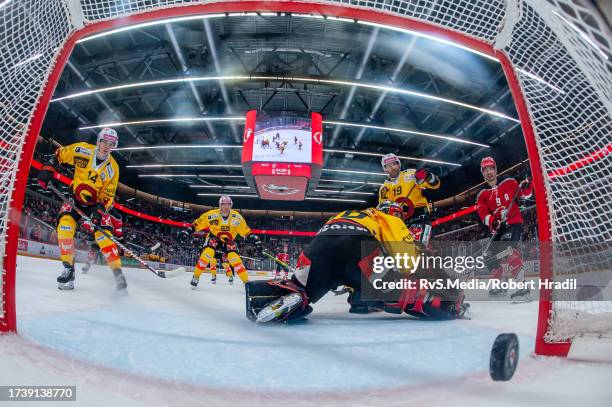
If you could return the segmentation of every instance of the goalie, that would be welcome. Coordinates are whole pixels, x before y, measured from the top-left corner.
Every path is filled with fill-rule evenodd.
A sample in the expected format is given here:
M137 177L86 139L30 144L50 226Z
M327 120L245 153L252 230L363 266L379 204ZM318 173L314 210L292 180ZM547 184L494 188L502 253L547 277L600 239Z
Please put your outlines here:
M293 277L289 280L251 281L246 286L246 317L257 323L274 322L286 322L304 319L312 310L311 304L315 303L331 290L340 285L352 287L355 293L372 292L372 260L383 253L391 256L404 253L413 258L416 254L416 247L410 232L402 219L402 209L397 203L385 201L374 208L358 211L345 211L333 217L322 227L306 250L300 254ZM351 296L351 305L377 306L391 313L406 313L420 317L438 319L453 319L463 317L468 304L463 304L463 293L459 290L444 294L444 299L435 293L422 290L407 289L400 291L394 300L383 298L369 300L366 304L357 296ZM396 271L390 271L384 277L394 281L407 276ZM411 275L415 278L431 277L427 271L421 270Z

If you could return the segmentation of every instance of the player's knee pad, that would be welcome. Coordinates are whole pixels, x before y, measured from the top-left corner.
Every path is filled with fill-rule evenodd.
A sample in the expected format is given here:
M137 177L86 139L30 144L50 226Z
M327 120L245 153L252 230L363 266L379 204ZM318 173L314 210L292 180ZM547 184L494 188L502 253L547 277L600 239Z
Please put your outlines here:
M64 214L64 215L60 217L58 222L57 233L58 239L64 239L73 238L76 230L76 221L72 216L68 214Z
M495 279L499 279L502 277L503 273L503 267L500 266L492 270L491 274L491 278Z
M70 214L64 214L59 220L57 229L58 243L60 250L60 256L62 261L70 264L74 263L75 250L74 243L74 236L76 229L76 221Z
M95 240L99 247L107 263L111 269L121 268L121 260L120 256L119 251L116 244L111 240L100 232L96 230L95 235Z
M296 281L279 281L271 280L267 281L259 280L257 281L250 281L245 284L246 304L246 315L249 320L255 321L260 311L275 301L284 296L294 293L300 294L301 302L295 309L276 320L273 322L289 322L303 319L313 310L308 304L308 300L300 283Z
M230 265L235 268L238 266L242 265L242 260L238 254L234 251L231 251L227 253L227 259Z
M507 261L509 269L511 274L514 279L520 278L522 273L521 272L523 268L523 261L520 252L516 249L514 249L509 257Z
M215 256L215 252L213 248L208 246L206 247L205 247L201 254L200 259L207 263L208 264L212 264L214 260L215 264L216 264Z

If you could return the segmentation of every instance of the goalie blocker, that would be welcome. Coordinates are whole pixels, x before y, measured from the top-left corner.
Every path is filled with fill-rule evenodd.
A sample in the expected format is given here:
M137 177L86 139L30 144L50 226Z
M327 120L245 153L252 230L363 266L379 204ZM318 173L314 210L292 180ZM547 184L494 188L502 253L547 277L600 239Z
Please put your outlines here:
M462 291L438 293L430 291L405 289L397 293L394 299L380 296L380 300L361 301L361 293L373 291L370 279L372 272L371 262L374 257L381 254L380 230L375 230L376 226L382 224L393 227L395 221L409 234L403 222L376 209L371 208L364 211L352 212L350 217L339 215L328 222L326 226L336 225L334 228L324 226L304 252L300 254L294 275L290 280L251 281L246 284L246 317L252 321L260 323L269 322L290 322L302 320L312 311L310 304L314 304L327 293L340 285L344 285L353 289L353 294L348 299L351 309L371 310L376 309L398 314L405 313L422 318L433 319L451 319L462 318L468 306L463 303L463 295ZM440 278L439 271L423 270L413 274L410 278ZM384 278L397 281L407 276L391 270ZM363 214L370 220L369 227L362 226L368 222L355 222L357 212Z

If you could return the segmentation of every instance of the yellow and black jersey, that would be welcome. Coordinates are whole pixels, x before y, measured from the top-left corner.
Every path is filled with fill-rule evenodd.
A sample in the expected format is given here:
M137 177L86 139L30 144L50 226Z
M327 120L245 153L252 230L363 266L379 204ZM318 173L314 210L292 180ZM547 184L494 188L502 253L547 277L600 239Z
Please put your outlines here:
M76 200L84 204L89 205L101 203L108 209L111 207L115 196L119 178L119 166L110 154L105 161L99 161L96 157L96 147L91 144L82 142L59 148L56 152L56 156L60 164L70 165L74 167L74 174L72 187Z
M388 200L399 203L404 206L409 200L414 208L426 207L428 212L432 211L427 199L423 195L423 190L428 189L434 190L440 187L440 181L438 177L435 177L435 183L424 182L420 185L416 184L415 173L416 169L408 169L400 172L399 176L394 181L386 180L379 190L379 203Z
M328 220L318 233L322 235L349 235L353 234L362 235L372 235L386 250L387 255L393 255L397 253L406 253L411 256L416 254L416 249L413 243L413 237L403 220L397 217L389 215L374 208L370 208L360 211L352 211L350 210L342 212Z
M207 230L209 233L223 241L234 241L238 235L245 237L249 235L251 231L243 217L237 211L233 210L230 211L230 215L225 219L221 214L218 208L206 212L193 222L195 231Z

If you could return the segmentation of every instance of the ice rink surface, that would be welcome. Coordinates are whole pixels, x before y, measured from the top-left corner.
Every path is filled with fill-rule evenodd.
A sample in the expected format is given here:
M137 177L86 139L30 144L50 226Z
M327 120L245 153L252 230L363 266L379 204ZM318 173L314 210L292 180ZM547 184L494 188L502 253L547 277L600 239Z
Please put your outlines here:
M317 304L307 323L291 326L256 326L245 318L244 290L240 281L231 287L221 274L216 285L210 284L208 275L203 275L198 291L189 289L190 274L164 281L146 270L126 269L129 296L116 296L111 271L104 266L94 266L86 276L77 271L74 291L59 292L55 279L63 267L58 261L19 257L17 273L17 306L19 335L0 336L0 385L77 385L77 402L58 403L54 405L119 406L273 405L362 406L370 405L401 406L606 406L612 405L612 365L533 356L538 303L472 302L472 320L428 322L382 313L363 316L349 314L345 296L328 295ZM512 331L520 337L521 361L511 382L495 383L488 376L489 353L496 335ZM18 406L41 404L20 402Z

